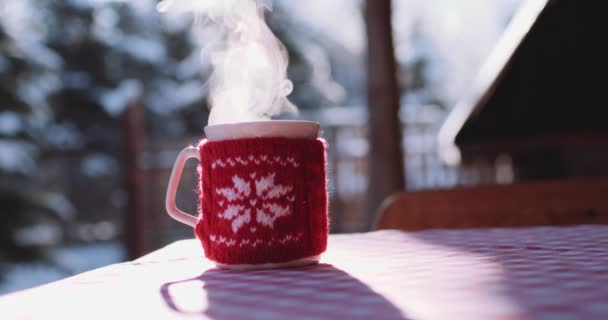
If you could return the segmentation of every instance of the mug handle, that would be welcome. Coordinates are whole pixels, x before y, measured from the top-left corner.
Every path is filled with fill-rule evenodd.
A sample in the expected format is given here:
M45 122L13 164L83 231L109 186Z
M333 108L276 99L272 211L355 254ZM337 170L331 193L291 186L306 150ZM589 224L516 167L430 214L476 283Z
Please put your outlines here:
M191 147L184 148L179 154L176 160L171 173L167 189L165 204L167 213L174 219L184 224L195 227L198 221L197 217L186 213L177 208L175 202L176 194L185 163L189 158L195 158L200 161L200 156L198 148L190 146Z

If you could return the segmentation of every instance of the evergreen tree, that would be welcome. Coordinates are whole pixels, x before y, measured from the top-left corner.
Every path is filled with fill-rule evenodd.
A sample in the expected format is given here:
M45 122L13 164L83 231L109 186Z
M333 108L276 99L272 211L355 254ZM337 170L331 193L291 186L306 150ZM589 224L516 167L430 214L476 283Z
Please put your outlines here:
M90 153L101 153L113 159L120 159L124 153L123 124L120 117L129 106L136 102L145 106L146 134L152 138L200 134L208 114L204 94L204 77L199 51L190 31L192 18L164 16L155 11L156 0L118 1L67 0L22 0L16 2L0 1L0 93L0 213L4 222L0 225L0 263L20 258L36 258L42 247L20 243L24 229L72 218L73 210L64 196L48 191L55 189L53 178L45 177L37 164L58 154L70 154L80 157ZM286 45L292 60L289 72L295 83L294 101L302 108L324 104L324 96L311 85L315 77L314 70L298 43L291 38L302 32L285 18L280 8L268 16L272 26ZM72 175L82 175L80 167L75 167ZM14 21L7 19L17 15L21 18ZM88 210L77 207L76 213Z
M57 202L65 203L61 197L42 190L34 183L38 159L45 149L40 140L40 120L34 105L25 97L29 92L26 84L38 81L48 69L37 60L29 57L24 50L22 45L7 33L4 25L0 23L0 217L3 221L0 225L0 273L9 261L20 261L41 258L44 246L53 241L52 229L41 230L40 226L58 223L63 213L57 211ZM43 232L50 236L45 239L30 236L37 230Z

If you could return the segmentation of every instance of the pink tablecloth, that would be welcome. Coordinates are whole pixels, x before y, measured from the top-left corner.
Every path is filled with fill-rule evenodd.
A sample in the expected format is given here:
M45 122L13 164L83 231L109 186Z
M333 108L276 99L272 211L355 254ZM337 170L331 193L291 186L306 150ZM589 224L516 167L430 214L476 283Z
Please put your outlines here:
M436 231L410 233L393 231L331 236L329 249L320 265L296 269L235 272L215 269L210 262L201 257L201 249L195 240L180 241L135 261L114 265L34 289L0 297L0 319L211 319L518 319L608 319L608 226L579 226L578 227Z

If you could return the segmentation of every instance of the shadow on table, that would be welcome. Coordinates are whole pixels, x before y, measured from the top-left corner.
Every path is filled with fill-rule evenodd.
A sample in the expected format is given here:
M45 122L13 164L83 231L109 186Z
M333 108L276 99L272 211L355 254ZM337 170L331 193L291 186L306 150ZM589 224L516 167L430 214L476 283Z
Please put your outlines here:
M427 253L437 253L427 269L432 271L439 283L450 287L443 291L449 295L450 290L456 294L478 292L478 296L466 295L466 304L479 309L489 308L490 297L500 297L511 307L501 311L510 314L526 314L521 318L566 319L608 319L608 289L606 285L608 278L608 254L599 242L606 238L599 233L595 234L584 226L579 227L553 227L453 230L431 230L411 233L413 239L409 242L424 244ZM439 301L444 297L435 295L433 299ZM429 279L427 274L418 277Z
M235 271L219 269L211 269L197 277L163 284L159 291L168 307L178 313L192 315L197 314L214 319L405 319L400 310L384 297L359 280L329 264L320 264L314 266L292 269L248 271Z

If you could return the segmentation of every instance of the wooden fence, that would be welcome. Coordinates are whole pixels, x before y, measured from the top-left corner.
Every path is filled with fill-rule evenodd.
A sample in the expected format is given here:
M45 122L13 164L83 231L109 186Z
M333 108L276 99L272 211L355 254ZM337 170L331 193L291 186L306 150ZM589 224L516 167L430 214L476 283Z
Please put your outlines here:
M363 231L366 227L366 195L368 172L367 149L368 151L367 132L364 110L360 108L338 108L302 113L300 118L322 122L322 136L328 141L328 169L330 200L331 232L346 232ZM404 117L404 161L407 189L412 190L448 188L461 185L473 185L509 182L509 161L502 158L497 164L479 161L468 167L448 166L441 161L437 153L436 137L443 113L427 111L408 117ZM179 238L192 237L192 230L172 220L166 215L163 202L170 171L177 154L184 146L196 142L197 137L184 137L184 139L160 141L148 141L144 146L140 168L143 173L143 187L142 194L146 219L144 228L146 247L154 248ZM196 212L196 183L195 164L193 160L186 168L177 197L178 206L187 212Z

